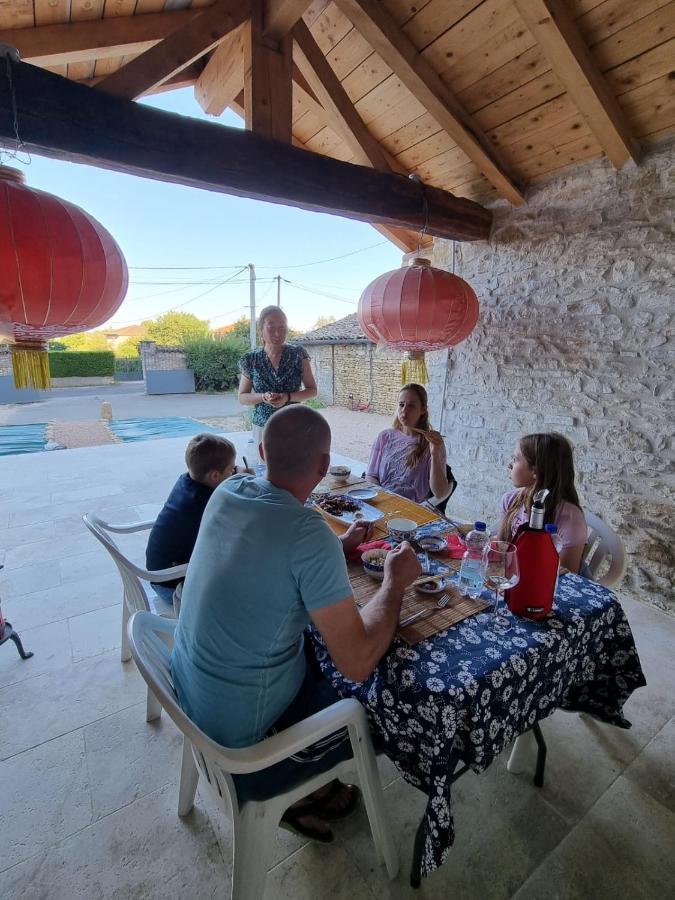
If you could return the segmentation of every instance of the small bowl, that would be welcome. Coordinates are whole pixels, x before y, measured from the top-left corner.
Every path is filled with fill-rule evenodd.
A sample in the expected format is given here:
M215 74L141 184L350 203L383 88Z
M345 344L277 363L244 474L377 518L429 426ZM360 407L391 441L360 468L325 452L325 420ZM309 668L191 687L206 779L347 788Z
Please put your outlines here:
M418 545L424 550L430 552L440 552L448 548L446 539L438 536L427 536L429 537L422 538L417 541Z
M329 473L335 484L346 484L351 474L351 469L346 466L336 465L329 468Z
M452 576L448 575L435 581L430 581L426 587L424 583L416 586L416 590L425 594L434 594L439 593L447 589L452 582Z
M418 527L417 523L412 520L401 518L394 518L387 521L387 532L394 540L402 541L411 537Z
M372 549L364 552L361 557L364 571L375 580L382 581L384 576L384 567L385 559L389 551L385 549Z

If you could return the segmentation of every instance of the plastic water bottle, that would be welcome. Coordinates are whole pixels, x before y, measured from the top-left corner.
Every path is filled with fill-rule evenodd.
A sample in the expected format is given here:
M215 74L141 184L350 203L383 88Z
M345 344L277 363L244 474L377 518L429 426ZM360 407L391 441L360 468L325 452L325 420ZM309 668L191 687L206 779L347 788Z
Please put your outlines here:
M549 534L557 551L559 558L562 550L562 540L558 532L558 528L556 524L551 523L544 525L544 530ZM559 579L559 573L560 565L559 563L554 590L554 597L557 597L557 591Z
M484 572L482 556L484 548L488 540L486 523L479 521L475 521L473 530L467 536L465 542L467 548L463 556L459 576L460 591L474 599L478 597L483 589L484 577Z

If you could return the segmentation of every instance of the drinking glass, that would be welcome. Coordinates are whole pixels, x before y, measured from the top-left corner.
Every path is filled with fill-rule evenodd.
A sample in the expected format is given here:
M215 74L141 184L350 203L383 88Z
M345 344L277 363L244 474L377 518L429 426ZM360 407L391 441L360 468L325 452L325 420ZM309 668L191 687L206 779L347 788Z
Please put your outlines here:
M483 551L483 561L486 586L495 590L495 596L492 623L501 634L510 630L511 626L507 618L499 613L499 599L506 589L513 587L519 582L519 571L515 544L496 540L487 542Z

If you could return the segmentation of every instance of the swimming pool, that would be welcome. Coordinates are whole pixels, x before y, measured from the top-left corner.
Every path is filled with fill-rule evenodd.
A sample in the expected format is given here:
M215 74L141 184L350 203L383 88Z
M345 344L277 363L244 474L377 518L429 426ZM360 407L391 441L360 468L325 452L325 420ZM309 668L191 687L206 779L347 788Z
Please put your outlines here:
M43 451L46 441L46 422L41 424L0 426L0 456L30 453Z
M140 418L112 420L109 424L111 431L124 442L132 442L156 439L182 437L188 438L200 433L208 432L218 434L224 434L223 430L209 426L195 419L183 417L167 417L163 418Z

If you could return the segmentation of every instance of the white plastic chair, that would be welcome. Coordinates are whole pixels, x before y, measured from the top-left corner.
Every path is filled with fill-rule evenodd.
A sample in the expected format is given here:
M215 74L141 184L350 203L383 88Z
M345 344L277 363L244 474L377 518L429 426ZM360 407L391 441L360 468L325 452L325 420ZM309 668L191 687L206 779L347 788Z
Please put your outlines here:
M187 564L161 570L152 571L141 568L126 557L120 550L110 534L129 534L151 530L155 520L125 525L111 525L94 514L88 513L83 516L84 524L97 540L104 546L117 566L123 585L121 646L121 662L127 662L131 657L128 639L127 625L130 615L137 611L146 611L162 617L174 618L174 606L162 600L150 586L150 582L162 583L184 578L187 570ZM150 721L160 716L161 709L150 691L148 691L146 720Z
M128 622L128 635L132 656L148 687L183 734L183 748L180 777L178 815L185 816L192 810L199 776L204 777L218 804L233 820L234 856L231 897L235 900L259 900L262 896L274 841L274 833L284 812L290 805L338 777L352 772L355 763L379 861L385 863L389 877L393 879L398 871L398 858L388 830L383 795L365 711L356 699L344 699L291 727L248 748L229 749L213 741L192 722L178 704L170 672L170 650L176 625L176 620L161 619L144 612L136 612ZM257 772L283 760L323 738L347 727L354 757L286 792L264 801L249 801L239 806L232 775Z
M620 583L626 571L626 556L623 544L618 535L598 516L590 512L584 512L589 531L589 535L583 555L583 562L587 565L592 579L607 587L614 587ZM602 564L609 556L610 560L609 569L599 576L597 574Z

